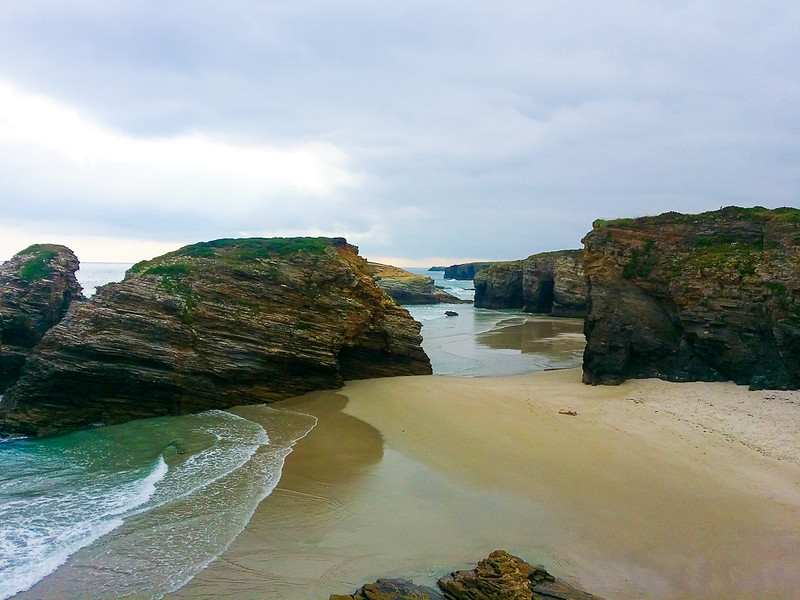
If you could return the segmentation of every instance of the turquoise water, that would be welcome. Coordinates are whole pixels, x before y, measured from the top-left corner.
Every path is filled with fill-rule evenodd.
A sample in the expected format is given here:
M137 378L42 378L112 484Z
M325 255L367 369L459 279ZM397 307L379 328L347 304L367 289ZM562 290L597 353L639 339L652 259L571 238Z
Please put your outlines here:
M0 598L8 598L55 572L45 591L29 597L156 598L180 587L229 546L245 526L259 502L277 486L284 460L293 445L315 426L315 417L256 405L233 412L210 411L195 415L140 420L41 440L10 439L0 444Z
M178 417L147 419L40 440L16 439L0 440L0 598L158 598L183 586L228 547L247 524L259 502L274 490L291 447L316 425L315 417L261 405ZM547 319L512 311L492 311L459 304L408 307L412 315L423 323L424 346L437 374L474 376L522 373L579 361L581 343L569 346L565 361L554 365L552 356L523 350L525 329L532 322L543 324ZM88 297L98 285L122 279L129 263L84 263L77 275ZM466 300L472 298L472 281L442 281L441 272L426 273L451 293ZM556 340L571 335L568 320L560 320L557 326L534 331L537 340ZM444 310L458 311L459 317L445 317Z

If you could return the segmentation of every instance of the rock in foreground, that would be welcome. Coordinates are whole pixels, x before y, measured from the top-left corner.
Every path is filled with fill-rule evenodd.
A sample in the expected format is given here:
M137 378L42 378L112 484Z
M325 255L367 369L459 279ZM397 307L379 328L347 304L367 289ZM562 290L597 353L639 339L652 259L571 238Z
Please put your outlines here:
M580 250L563 250L536 254L518 261L497 262L475 274L475 306L496 309L516 308L531 313L542 313L563 317L585 317L587 308L588 282L583 270Z
M697 215L669 213L658 216L596 223L585 239L584 266L590 282L590 310L585 323L587 344L584 356L584 383L617 384L628 378L656 377L672 381L704 381L729 380L755 388L792 389L800 388L800 209L727 208Z
M81 287L75 276L80 264L73 252L64 246L49 244L36 244L25 249L0 266L0 394L16 381L23 366L32 349L41 339L48 330L62 319L73 300L82 300Z
M375 285L366 263L345 240L320 238L264 239L257 238L199 243L133 266L122 283L103 286L91 300L76 307L40 341L20 380L7 392L0 407L0 431L31 434L60 432L93 424L117 423L135 418L187 413L242 404L271 402L313 390L335 388L348 379L431 373L430 362L421 347L420 326Z
M373 278L381 289L382 289L400 305L412 305L446 303L465 303L469 301L462 300L435 286L434 282L430 277L412 273L396 267L372 262L368 262L369 266L373 274Z
M416 586L412 582L401 580L379 580L374 584L367 584L354 594L348 596L332 595L329 600L546 600L599 600L599 598L554 578L544 568L532 566L521 559L501 550L492 553L472 570L455 572L438 580L438 585L442 593L424 586Z

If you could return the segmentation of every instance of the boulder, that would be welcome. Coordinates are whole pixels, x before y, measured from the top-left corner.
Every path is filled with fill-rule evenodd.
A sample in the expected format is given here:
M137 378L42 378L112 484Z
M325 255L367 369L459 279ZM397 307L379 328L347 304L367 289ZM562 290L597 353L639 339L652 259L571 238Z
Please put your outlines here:
M498 549L478 563L475 569L468 571L458 571L438 580L438 585L442 592L404 580L381 579L374 584L367 584L351 595L331 595L329 600L596 600L600 599L550 575L544 568L532 566L523 560Z
M74 300L83 300L82 289L75 276L79 266L79 261L71 250L65 246L50 244L37 244L22 250L0 266L0 394L18 379L21 369L34 347L49 329L61 320Z
M595 222L593 229L584 239L584 267L589 279L589 313L584 324L587 341L583 366L583 381L592 384L618 384L628 378L656 377L671 381L706 381L731 380L754 388L797 389L800 385L800 210L790 208L774 209L729 207L696 215L667 213L654 217Z
M369 267L378 286L382 289L400 305L412 305L446 303L465 303L470 301L460 299L435 286L434 281L425 275L415 274L393 266L370 262Z
M18 382L7 391L0 407L0 432L36 434L56 433L95 424L117 423L135 418L186 413L250 403L271 402L313 390L337 388L347 379L431 373L430 362L421 347L420 325L375 284L366 261L359 257L356 248L337 238L256 238L198 243L132 267L122 282L101 287L90 301L78 304L41 339Z

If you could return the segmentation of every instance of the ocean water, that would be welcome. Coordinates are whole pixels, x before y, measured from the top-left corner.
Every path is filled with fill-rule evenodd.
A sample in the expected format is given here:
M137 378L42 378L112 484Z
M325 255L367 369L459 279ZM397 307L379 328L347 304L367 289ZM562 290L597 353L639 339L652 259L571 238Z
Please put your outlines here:
M582 319L553 318L547 315L537 315L515 310L499 310L476 308L471 304L437 304L406 306L411 315L422 324L423 347L431 360L434 374L473 377L517 375L541 370L580 367L585 343ZM443 272L428 272L424 269L408 268L407 270L432 277L435 284L458 298L469 300L475 298L473 281L443 279ZM446 316L445 311L457 312L457 316Z
M0 598L157 598L178 589L229 547L248 522L260 501L272 492L279 481L286 455L317 424L314 416L265 406L252 406L187 416L147 419L44 439L11 438L0 441ZM412 315L423 324L423 343L437 374L468 376L506 375L580 363L581 340L577 334L578 320L554 320L511 311L476 310L471 304L408 306ZM121 280L131 263L83 263L77 275L87 297L100 285ZM453 295L470 300L474 294L471 281L442 280L442 273L413 269L430 276ZM567 347L561 354L551 352L553 344ZM445 309L459 312L459 317L444 316Z

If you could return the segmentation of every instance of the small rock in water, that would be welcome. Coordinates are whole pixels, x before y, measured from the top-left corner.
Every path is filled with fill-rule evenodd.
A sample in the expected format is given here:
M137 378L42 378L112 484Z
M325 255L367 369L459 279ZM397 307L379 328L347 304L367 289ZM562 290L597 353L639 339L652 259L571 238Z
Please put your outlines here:
M448 310L444 312L446 316L458 316L458 313L454 311Z

